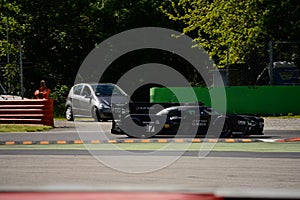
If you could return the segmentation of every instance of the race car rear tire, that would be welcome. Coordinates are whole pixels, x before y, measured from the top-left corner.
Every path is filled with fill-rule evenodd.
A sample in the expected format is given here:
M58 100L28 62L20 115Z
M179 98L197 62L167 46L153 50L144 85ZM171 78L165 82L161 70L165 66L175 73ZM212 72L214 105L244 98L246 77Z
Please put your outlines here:
M125 127L127 125L125 124L130 124L129 121L130 120L132 120L136 125L141 126L142 124L140 120L136 118L132 118L129 116L125 118L123 124L124 122ZM134 134L133 134L123 131L129 138L140 138L140 137Z
M226 119L224 123L220 137L223 138L228 138L232 137L232 132L229 120Z
M220 117L216 119L213 124L216 125L220 126L221 125L221 121L225 122L224 123L220 134L214 136L217 136L215 137L219 136L221 138L227 138L232 137L232 131L231 124L229 120L225 118L225 119L222 117Z

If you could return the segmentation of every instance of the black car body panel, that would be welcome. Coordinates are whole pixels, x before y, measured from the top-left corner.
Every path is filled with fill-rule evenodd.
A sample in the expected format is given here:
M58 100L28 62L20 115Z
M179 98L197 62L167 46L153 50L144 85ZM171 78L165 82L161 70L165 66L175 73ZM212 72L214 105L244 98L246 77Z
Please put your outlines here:
M128 126L124 123L130 119L136 124L141 127L145 127L145 132L154 131L156 132L155 135L174 135L178 133L179 127L181 134L200 134L206 134L210 125L214 125L214 123L222 117L224 122L225 123L221 134L222 137L228 137L233 134L246 135L263 135L264 119L257 117L248 115L244 115L230 114L224 115L211 109L211 108L203 106L171 106L173 107L166 108L155 114L130 114L128 113L119 118L114 120L111 132L114 134L125 134L132 136L130 133L124 132L122 128ZM164 124L160 129L156 129L157 124ZM192 118L190 115L191 113L197 113ZM146 134L142 133L140 134L144 136Z

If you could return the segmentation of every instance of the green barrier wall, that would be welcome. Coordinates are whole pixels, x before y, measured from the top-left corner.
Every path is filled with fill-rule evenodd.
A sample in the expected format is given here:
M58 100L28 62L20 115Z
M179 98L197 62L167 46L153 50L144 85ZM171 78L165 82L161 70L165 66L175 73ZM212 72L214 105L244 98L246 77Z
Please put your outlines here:
M251 114L264 115L279 115L296 114L300 114L300 86L258 86L256 87L240 86L225 87L227 106L227 113ZM191 96L186 94L185 88L171 88L172 90L165 88L151 88L150 93L150 102L154 103L167 102L179 102L172 91L176 91L177 95L181 95L181 103L188 102L195 102L195 99L191 98ZM210 95L210 90L216 90L216 88L196 87L195 86L194 90L198 100L202 102L207 106L211 106ZM223 98L216 96L217 100Z

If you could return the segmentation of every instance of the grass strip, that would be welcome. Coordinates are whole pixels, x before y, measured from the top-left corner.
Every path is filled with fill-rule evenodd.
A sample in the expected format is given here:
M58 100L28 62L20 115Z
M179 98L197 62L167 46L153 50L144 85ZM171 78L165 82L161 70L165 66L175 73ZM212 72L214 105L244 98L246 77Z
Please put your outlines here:
M44 131L54 128L51 126L37 125L33 125L15 124L0 124L0 132L33 132Z

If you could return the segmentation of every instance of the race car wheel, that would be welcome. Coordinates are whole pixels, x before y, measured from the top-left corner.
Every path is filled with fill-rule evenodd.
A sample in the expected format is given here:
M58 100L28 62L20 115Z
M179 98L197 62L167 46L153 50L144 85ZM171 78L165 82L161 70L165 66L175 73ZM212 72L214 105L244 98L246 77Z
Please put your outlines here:
M130 124L130 121L134 122L136 125L138 125L138 126L142 126L142 122L138 118L131 118L130 116L124 119L124 123L123 126L129 127ZM127 131L130 131L130 132L125 132L125 131L123 131L129 138L144 138L141 135L139 135L137 133L134 134L134 132L135 130L132 130L130 131L130 128ZM132 133L131 131L133 131Z
M232 136L231 128L230 124L228 120L225 120L222 131L220 137L224 138L228 138Z
M67 121L73 121L74 120L72 108L73 107L69 106L66 108L65 114L65 118L66 116Z
M222 122L223 124L224 122L222 130L220 134L214 133L216 134L218 135L214 135L212 136L218 137L218 136L222 138L227 138L232 136L232 132L231 125L229 120L225 118L225 119L222 117L217 118L214 122L213 125L217 125L220 126Z

